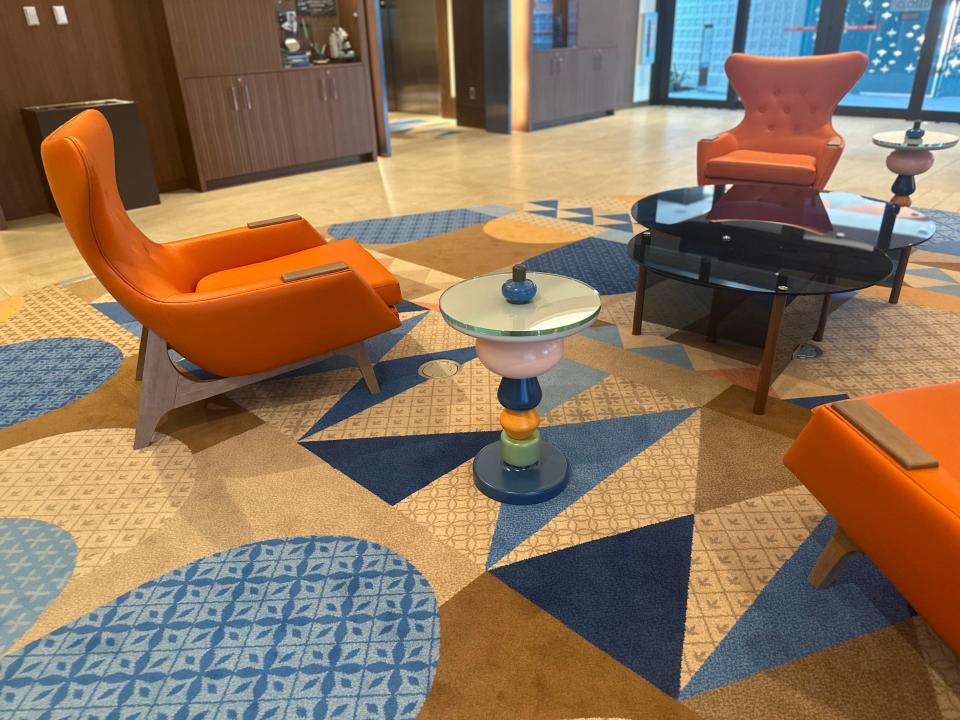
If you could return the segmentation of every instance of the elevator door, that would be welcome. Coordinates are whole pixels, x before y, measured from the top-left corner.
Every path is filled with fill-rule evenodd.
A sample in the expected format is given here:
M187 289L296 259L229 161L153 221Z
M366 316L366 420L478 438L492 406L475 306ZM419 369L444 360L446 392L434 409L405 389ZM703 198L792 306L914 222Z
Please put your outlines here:
M440 89L438 73L438 36L436 0L380 0L388 104L391 111L436 115L441 113Z

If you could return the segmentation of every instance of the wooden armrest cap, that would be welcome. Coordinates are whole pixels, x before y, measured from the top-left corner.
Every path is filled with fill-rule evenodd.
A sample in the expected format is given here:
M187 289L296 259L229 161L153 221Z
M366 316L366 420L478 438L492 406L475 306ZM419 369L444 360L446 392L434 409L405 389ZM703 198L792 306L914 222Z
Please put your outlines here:
M331 274L344 271L349 271L349 267L345 262L339 261L333 263L301 269L281 274L281 278L284 283L293 282L319 276Z
M837 139L833 139L829 141L828 141L827 145L831 147L840 147L842 144L842 140Z
M713 141L717 139L718 139L719 135L712 135L714 136L710 136L702 138L701 137L701 141Z
M255 229L280 224L302 220L302 216L294 214L280 217L262 220L251 222L247 224L248 229Z
M939 466L938 459L904 433L904 432L865 401L861 400L847 400L834 403L832 407L838 414L863 433L875 444L904 468L910 470L935 468Z

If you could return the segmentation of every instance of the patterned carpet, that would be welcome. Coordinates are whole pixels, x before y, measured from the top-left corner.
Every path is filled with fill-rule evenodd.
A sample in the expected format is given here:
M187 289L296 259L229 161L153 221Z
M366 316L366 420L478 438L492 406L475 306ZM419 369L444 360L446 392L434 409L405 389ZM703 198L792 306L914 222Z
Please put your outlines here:
M716 344L703 338L710 292L669 281L650 282L643 335L630 334L635 273L624 246L637 230L628 213L634 197L542 199L518 209L488 206L353 222L322 229L331 237L362 241L401 281L401 327L368 343L383 392L371 397L351 363L337 359L169 413L149 449L131 450L138 392L133 378L140 326L90 277L0 301L0 643L0 718L523 718L553 720L588 718L873 718L960 719L960 662L865 556L855 557L826 590L812 590L805 578L835 524L780 461L816 404L844 397L960 379L960 218L930 210L941 232L914 253L900 305L890 306L882 287L835 299L819 360L793 360L790 351L813 334L819 306L803 299L789 304L767 415L751 413L766 308L761 301L743 300L724 317ZM571 485L555 499L535 506L501 506L473 488L471 458L499 432L496 378L478 362L472 340L446 326L436 309L441 292L463 277L507 268L522 259L532 269L582 278L602 294L602 311L594 327L566 341L564 361L543 377L542 436L566 451ZM417 372L425 361L439 357L462 365L454 377L428 380Z

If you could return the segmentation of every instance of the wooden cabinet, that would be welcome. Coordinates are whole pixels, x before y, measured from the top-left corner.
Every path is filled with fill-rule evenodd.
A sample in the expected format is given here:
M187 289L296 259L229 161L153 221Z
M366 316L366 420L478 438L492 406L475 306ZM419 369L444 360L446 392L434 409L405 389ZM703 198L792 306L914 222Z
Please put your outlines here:
M324 70L297 70L281 73L281 81L288 113L287 126L289 135L297 160L297 165L331 160L337 157L337 145L335 140L333 122L330 107L332 96Z
M205 179L217 179L252 173L252 167L247 149L247 140L241 114L241 97L232 76L183 80L182 87L195 157Z
M621 34L621 20L623 13L623 3L619 0L579 0L578 19L578 32L577 43L579 47L589 49L610 47L615 45Z
M616 102L618 52L616 48L601 48L580 50L579 67L581 101L585 110L585 114L610 111L615 108Z
M358 65L341 65L325 69L331 110L333 130L338 157L342 158L375 152L376 144L373 122L373 110L369 77L364 66Z
M530 123L535 126L542 125L583 114L578 91L580 81L579 76L579 52L574 49L560 49L562 50L534 51L531 66L530 101Z
M277 27L276 0L164 0L164 8L178 73L183 78L252 73L283 69Z
M296 155L286 122L290 114L285 98L284 87L277 77L286 73L255 74L236 77L236 85L241 107L240 113L246 137L252 172L261 172L297 164Z

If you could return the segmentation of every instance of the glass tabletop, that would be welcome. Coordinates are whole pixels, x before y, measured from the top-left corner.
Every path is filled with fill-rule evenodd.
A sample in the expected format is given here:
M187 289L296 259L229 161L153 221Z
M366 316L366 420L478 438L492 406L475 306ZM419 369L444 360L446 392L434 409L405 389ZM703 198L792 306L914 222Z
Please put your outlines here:
M501 285L511 277L511 273L499 273L475 277L453 285L442 294L439 303L441 314L450 325L467 335L480 338L496 338L503 341L529 341L539 338L558 338L573 334L590 325L600 312L600 297L596 290L584 283L574 279L549 273L529 272L526 276L537 285L537 293L531 303L518 305L508 303L501 293Z
M921 211L850 193L825 191L819 192L810 188L745 183L736 185L700 186L667 191L643 198L633 206L632 215L637 222L648 229L662 229L672 233L681 232L686 236L698 233L718 237L735 229L746 229L775 238L782 237L785 226L796 229L812 242L869 250L893 250L917 245L930 239L936 231L936 223ZM891 232L880 235L885 215L893 222Z
M934 150L951 148L960 141L960 137L948 133L925 130L923 137L915 141L906 140L905 132L897 131L888 131L875 134L872 139L874 144L883 147L895 149L917 149Z
M745 185L707 186L670 191L645 198L634 205L633 217L652 232L639 234L628 244L631 259L662 275L697 284L751 292L796 295L830 294L862 289L879 283L892 272L892 262L883 249L878 249L878 234L887 204L855 195L781 186ZM935 225L920 213L906 209L894 224L895 248L915 244L931 237Z

